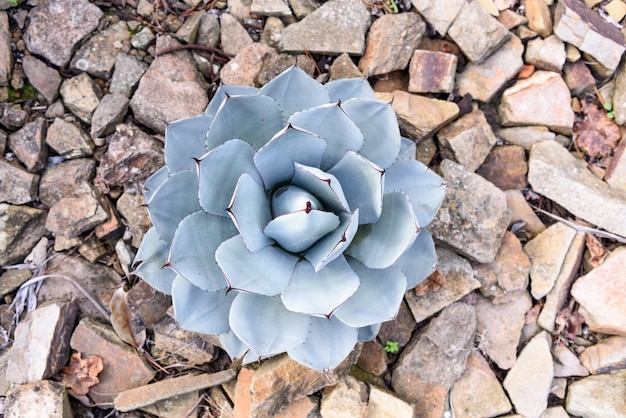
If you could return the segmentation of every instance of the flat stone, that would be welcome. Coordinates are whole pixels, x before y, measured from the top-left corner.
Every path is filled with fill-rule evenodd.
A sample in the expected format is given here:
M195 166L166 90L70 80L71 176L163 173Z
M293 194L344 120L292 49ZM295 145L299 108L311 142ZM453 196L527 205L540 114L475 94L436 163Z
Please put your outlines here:
M597 344L585 349L580 355L580 362L588 369L591 374L598 374L611 372L613 370L624 369L626 366L626 337L614 336L600 340Z
M190 14L185 20L183 24L176 33L176 38L181 41L185 43L192 44L196 43L196 40L202 17L205 13L200 11Z
M450 160L445 160L440 165L439 172L447 183L447 193L440 209L431 224L431 230L435 238L445 243L471 259L483 263L490 263L495 259L511 217L507 207L506 198L503 192L491 183L476 174L472 173Z
M85 73L82 73L74 77L64 80L61 86L60 92L66 107L79 118L84 122L91 123L92 114L98 105L102 96L102 91L98 84Z
M75 302L66 303L58 302L40 306L29 313L26 318L18 323L15 332L12 354L7 367L7 378L14 384L32 383L41 380L51 378L65 366L69 359L70 350L69 339L73 329L77 313L77 306Z
M388 321L382 324L378 335L381 341L393 341L398 343L399 347L404 347L409 341L416 324L412 314L405 300L403 300L395 319L391 321Z
M251 13L258 14L264 16L291 16L292 12L287 3L281 0L252 0L251 9L250 7Z
M614 190L589 171L585 162L577 159L568 152L564 147L553 141L545 141L534 145L530 153L528 179L534 191L551 199L568 210L573 214L608 231L626 237L626 225L623 221L626 217L626 199L622 193Z
M124 53L119 53L116 57L114 69L109 88L110 93L118 93L130 98L134 90L137 86L142 76L148 68L148 64L142 61L138 60L136 56L131 55Z
M367 76L387 74L392 71L406 69L413 54L426 30L426 25L417 13L408 12L396 14L385 14L374 22L369 29L366 39L366 47L364 55L360 59L358 65L361 72ZM389 43L389 38L398 41Z
M17 290L21 285L32 277L33 273L29 269L23 268L17 269L11 269L7 270L0 275L0 297L4 298L4 297L13 292ZM2 379L1 374L0 375L0 379Z
M495 131L496 136L512 144L521 146L527 150L531 149L533 144L544 141L555 141L556 134L543 126L521 126L519 127L503 128Z
M130 106L136 119L141 123L160 133L164 133L167 123L203 113L208 103L208 98L205 90L201 82L201 76L198 72L194 61L189 51L179 51L156 57L142 78L137 89L130 102ZM158 38L156 51L178 45L174 39L165 35Z
M182 360L185 364L196 365L201 365L213 361L217 356L217 346L220 342L216 336L208 336L183 330L177 327L176 321L168 316L149 326L154 329L154 342L151 351L153 357L162 359L163 364L179 364ZM171 306L171 301L162 305L167 307ZM136 325L133 329L137 330Z
M330 0L309 14L300 21L287 26L283 32L281 48L285 52L303 52L308 51L313 54L338 55L344 52L353 55L362 55L365 50L365 34L370 25L371 17L369 12L360 0Z
M608 95L604 95L605 101L612 98L612 102L615 114L615 122L620 125L624 125L626 122L626 62L625 64L620 65L615 74L614 89L613 93Z
M605 6L605 10L609 15L612 18L617 22L620 22L626 15L626 4L621 0L612 0L607 4Z
M228 13L223 13L220 17L221 43L223 51L228 54L236 55L243 49L253 43L253 41L244 27L235 17Z
M408 88L409 92L418 93L450 93L454 87L455 77L458 59L455 55L447 53L433 51L415 50L412 57L409 68L409 75L410 79Z
M515 364L518 345L525 321L525 315L532 305L532 301L525 289L511 292L507 302L496 304L482 296L478 296L475 307L477 322L478 349L486 355L503 370L508 370Z
M311 77L313 78L316 70L316 64L313 59L304 55L295 55L279 53L271 47L263 60L261 67L255 79L255 85L259 86L263 86L289 68L296 65Z
M28 171L35 172L41 170L45 164L47 156L47 149L45 146L45 140L47 125L45 118L41 117L24 125L24 127L8 136L8 147L14 152L16 157L22 162Z
M438 258L437 265L437 269L446 279L446 284L437 290L433 290L422 296L416 294L414 290L409 290L405 297L408 305L417 323L421 322L452 303L458 300L475 289L480 288L480 283L474 277L473 271L469 262L451 250L444 248L437 248L437 254Z
M102 11L95 5L86 0L67 2L56 0L43 0L28 13L29 23L23 37L27 49L34 54L43 56L47 61L59 67L63 67L67 65L72 57L75 46L84 38L97 28L100 19L103 15Z
M387 363L388 359L387 354L381 345L375 341L367 341L364 342L362 351L357 362L358 366L367 372L376 376L380 376L387 371Z
M132 239L131 244L138 249L144 235L150 227L151 223L143 195L137 194L123 193L117 201L116 206L117 211L126 219L126 224L128 225Z
M399 398L390 392L376 386L370 385L369 401L367 406L368 418L412 418L415 412L413 406Z
M626 336L626 277L620 273L626 266L626 247L622 246L612 251L602 264L577 280L572 287L571 294L580 305L579 311L583 316L590 330L603 333Z
M196 410L200 401L200 391L192 391L187 393L171 397L140 408L143 412L161 417L178 416L183 416L188 415L189 411ZM225 412L221 411L219 412L223 413Z
M544 331L533 338L522 350L514 365L508 373L504 380L503 385L509 396L517 412L525 416L533 417L541 415L547 407L553 376L553 370L552 357L550 352L551 340L550 335Z
M525 54L525 62L530 65L534 65L537 70L544 70L557 72L561 72L566 60L565 44L555 34L542 39L540 38L531 40L528 42ZM537 2L544 3L544 0L536 0Z
M348 375L342 379L334 386L325 388L323 392L320 407L320 414L322 418L366 418L367 414L367 388L364 383Z
M294 15L300 20L312 12L320 6L313 0L288 0L288 3Z
M111 93L104 96L95 110L92 116L91 136L95 138L107 135L115 131L115 127L122 122L127 112L129 105L129 100L125 95L118 93Z
M18 164L12 164L0 157L0 202L5 202L17 205L28 203L38 199L38 192L40 176L29 172L23 169Z
M4 407L4 416L7 418L36 418L44 416L50 418L73 418L73 414L66 388L62 383L45 380L28 384L18 386L8 393L6 399Z
M626 415L626 370L615 374L609 374L586 377L569 385L567 395L565 408L570 415L594 418L613 417L620 417Z
M483 61L493 53L507 40L510 35L507 29L484 9L480 5L476 0L472 2L464 2L463 6L456 18L448 30L448 35L461 49L467 58L472 62L479 63Z
M460 12L465 2L462 0L453 0L445 2L433 0L412 0L411 3L428 22L443 37L445 36L449 28Z
M70 63L70 69L77 71L83 71L94 77L107 80L111 77L117 54L123 50L130 48L130 31L126 22L120 21L99 32L87 40L78 50L74 55Z
M347 53L343 53L336 58L331 65L329 69L329 81L340 79L353 78L364 78L364 75L363 75Z
M263 30L261 34L261 38L260 42L265 44L273 48L279 48L282 37L282 33L285 27L285 26L281 19L277 17L269 17L266 21Z
M41 93L49 104L53 103L57 99L60 85L62 80L60 74L54 69L46 65L45 63L30 55L25 55L22 62L22 67L26 76L31 84Z
M0 123L10 130L23 127L29 115L25 110L21 109L20 105L13 105L11 106L5 106L2 112L2 116L0 119Z
M4 203L0 203L0 266L9 265L17 263L21 263L46 232L45 224L47 215L46 211L26 206L11 205Z
M498 21L504 25L508 30L514 29L520 26L528 24L528 19L524 16L517 13L509 8L504 8L506 9L502 9L497 17Z
M459 108L455 103L408 93L400 90L397 90L392 93L377 93L376 96L379 100L392 103L393 108L396 113L402 135L412 139L418 142L430 136L440 128L456 118L459 113Z
M589 375L589 371L583 366L575 353L568 348L561 342L557 342L552 347L554 370L554 377L583 377Z
M261 43L253 43L240 51L235 57L222 67L220 73L220 77L223 83L230 85L235 85L256 86L256 80L262 70L263 64L270 54L273 48Z
M472 352L467 360L464 371L460 378L453 384L450 393L450 404L454 416L473 417L487 417L498 416L506 413L511 410L511 405L501 385L485 359L479 352Z
M133 35L129 43L135 48L141 50L145 50L153 43L156 38L155 34L152 31L149 27L145 26L138 32Z
M103 208L107 214L108 219L101 223L95 226L94 230L96 237L100 240L106 241L121 238L123 234L123 227L117 213L111 203L110 198L106 195L104 195L102 201Z
M11 46L11 34L9 24L9 15L5 12L0 12L0 86L8 86L11 79L11 72L13 61Z
M554 407L548 408L541 414L540 418L568 418L570 417L562 406L556 406Z
M40 200L46 205L51 207L64 197L68 196L77 191L80 183L90 182L94 178L96 162L92 159L80 158L82 159L71 160L65 161L48 169L43 173L40 184Z
M207 13L203 13L200 22L196 39L196 43L207 46L216 47L219 45L220 37L220 29L218 16L214 14ZM266 28L268 24L266 21Z
M605 20L597 13L576 0L559 0L554 11L554 34L562 40L575 46L581 51L587 53L610 71L615 71L626 48L624 38L618 29Z
M88 395L94 403L113 403L118 393L147 384L152 378L154 373L145 363L143 359L134 348L121 340L110 326L85 317L79 323L71 337L70 344L72 349L82 353L83 357L96 356L101 358L103 363L103 371L98 375L99 383L91 387Z
M547 38L552 32L553 27L549 8L546 0L527 0L523 3L526 9L526 16L528 20L528 28L540 35L543 38Z
M483 162L496 142L496 138L484 114L481 110L476 110L463 116L439 130L436 136L442 157L456 162L463 166L467 171L474 172Z
M495 146L489 153L482 164L475 172L480 175L502 190L519 189L524 189L527 185L527 181L526 177L528 169L528 163L526 157L526 153L523 147L516 145Z
M583 60L581 58L575 62L566 62L563 68L564 79L570 90L573 96L577 96L592 89L595 85L595 80L591 72Z
M46 138L46 143L58 154L66 159L72 159L86 157L92 155L95 147L94 143L88 133L84 131L78 123L67 121L61 118L55 118L53 122L48 128Z
M546 228L542 221L535 213L520 190L506 190L505 193L507 201L507 205L512 214L510 224L511 225L521 222L525 224L516 232L520 233L522 230L525 236L530 239L534 237Z
M500 117L503 126L533 125L543 125L557 132L567 134L571 132L574 120L574 113L571 107L571 98L569 89L559 74L545 71L537 71L528 78L517 81L514 85L504 91L499 108Z
M614 189L626 192L626 141L621 140L612 157L606 170L605 177L606 182Z
M71 194L60 199L55 205L50 208L46 222L46 228L51 232L69 238L75 237L86 231L87 231L104 222L108 219L108 215L102 202L102 197L98 191L94 187L87 183L80 183L76 191Z

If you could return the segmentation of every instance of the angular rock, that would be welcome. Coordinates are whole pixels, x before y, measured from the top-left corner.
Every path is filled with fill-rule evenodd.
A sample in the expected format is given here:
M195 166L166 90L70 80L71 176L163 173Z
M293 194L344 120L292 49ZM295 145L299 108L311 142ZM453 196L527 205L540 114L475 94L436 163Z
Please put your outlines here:
M0 12L0 86L8 86L11 78L12 63L13 65L11 46L11 34L9 24L9 15L5 12Z
M312 0L288 0L288 3L293 12L294 15L300 20L306 16L311 13L319 7L319 4Z
M615 74L614 90L611 94L603 96L606 97L612 98L612 102L615 113L615 122L620 125L624 125L626 122L626 63L623 63L618 69Z
M91 123L92 114L98 105L102 96L102 89L85 73L80 74L62 82L60 92L66 107L79 118L86 123Z
M167 123L180 119L201 114L205 109L208 102L208 97L201 83L201 76L197 70L191 54L187 51L180 51L156 57L142 78L136 91L131 100L130 105L135 117L138 121L160 133L164 132ZM157 51L179 44L170 36L161 36L157 41Z
M413 5L419 12L433 27L443 38L445 36L450 26L459 14L465 2L464 0L453 0L444 2L433 0L412 0L411 2Z
M84 38L97 28L100 19L104 14L97 6L86 0L79 0L68 2L57 0L43 0L29 12L29 23L24 34L24 41L28 50L34 54L42 56L51 63L59 67L63 67L68 64L72 56L74 47Z
M54 122L49 126L46 137L46 143L60 155L66 159L71 159L80 158L92 155L94 150L95 146L91 138L82 128L78 123L67 121L61 118L55 118Z
M454 103L412 94L399 90L397 90L392 93L377 93L376 97L380 100L392 103L393 108L396 113L402 135L412 139L418 142L430 136L440 128L455 118L459 113L459 107Z
M527 185L526 175L528 170L528 165L524 148L517 145L506 145L504 146L497 146L492 149L476 172L502 190L519 189L524 189Z
M523 3L526 9L526 16L528 20L528 28L540 35L543 39L547 37L552 33L553 26L547 2L544 0L527 0Z
M92 116L91 136L95 138L104 136L112 133L117 125L121 123L126 115L129 105L129 100L125 95L117 93L112 93L104 96L95 110Z
M517 231L519 233L523 231L527 238L532 238L547 228L535 213L526 200L523 194L518 190L506 190L505 193L507 201L507 205L512 214L510 225L523 222L523 226Z
M5 202L17 205L28 203L38 199L38 192L40 176L24 170L16 164L12 164L0 157L0 202Z
M551 199L578 217L618 235L626 236L626 225L623 221L626 217L626 199L623 194L612 189L587 169L586 163L573 157L564 147L553 141L545 141L534 145L530 154L528 179L534 191Z
M22 262L23 260L46 232L45 226L47 213L42 210L26 206L15 206L4 203L0 203L0 265L4 266Z
M597 374L610 372L614 370L622 369L626 368L626 337L614 336L599 341L598 343L585 349L580 355L580 362L588 369L591 374Z
M27 119L29 115L25 110L21 109L19 105L15 105L11 106L5 106L0 119L0 123L9 129L21 128L25 124Z
M329 69L329 81L340 79L353 78L363 78L364 76L353 62L350 57L347 53L343 53L336 58L333 62Z
M223 13L220 17L221 41L223 51L228 54L235 55L248 46L253 43L253 42L246 30L237 19L228 13Z
M367 415L367 388L365 384L351 376L346 376L334 386L325 388L322 394L320 409L320 414L322 418L365 418Z
M452 54L442 52L419 50L415 50L411 59L409 70L409 75L410 79L408 89L409 92L418 93L450 93L454 87L455 76L458 58Z
M426 30L426 25L417 13L408 12L397 14L387 14L374 21L367 34L365 54L360 58L358 65L360 71L366 76L386 74L393 71L406 69L413 54ZM395 42L388 42L393 38Z
M371 19L370 14L363 3L358 0L330 0L298 22L287 26L283 32L281 48L284 52L301 52L308 51L314 54L338 55L344 52L353 55L363 55L365 48L365 34L370 25Z
M63 162L46 170L42 176L40 184L40 200L46 205L50 207L54 205L64 197L68 196L78 190L79 184L89 182L92 180L95 174L95 160L83 158L79 159L71 160Z
M135 194L123 193L117 201L116 208L119 213L126 219L132 238L131 244L135 247L138 248L144 235L150 227L151 223L148 212L145 206L145 200L142 194Z
M152 44L156 37L152 31L149 27L145 26L138 32L132 36L130 43L133 47L140 50L144 50L148 48Z
M516 411L522 415L532 417L541 415L547 407L553 376L552 356L550 352L551 340L550 335L544 331L536 336L524 347L515 363L504 380L503 385L515 407Z
M610 71L614 71L619 65L621 57L626 49L626 43L620 31L601 17L598 13L592 10L577 0L559 0L554 12L554 33L562 40L575 46L581 51L590 55Z
M166 316L154 325L154 344L151 349L151 353L153 357L163 359L163 364L180 364L181 361L186 364L195 365L201 365L213 361L217 356L217 344L219 344L219 340L213 336L213 343L207 342L207 337L200 334L179 329L174 319L168 316Z
M154 373L146 364L142 358L132 347L121 340L110 326L85 317L79 323L71 337L70 344L72 349L82 353L83 357L96 356L101 358L104 366L102 372L98 375L99 383L91 387L88 395L94 403L112 403L118 393L147 384L152 378Z
M528 25L528 20L526 17L516 13L508 7L501 10L497 18L508 30L514 29L522 25ZM498 2L498 0L495 1Z
M519 127L515 127L499 129L494 132L496 136L512 144L521 146L528 150L530 150L535 143L543 141L555 141L556 134L550 131L545 126L521 126Z
M72 410L66 388L62 383L46 380L18 386L7 394L7 396L4 407L4 417L9 418L35 418L44 416L48 418L70 418L74 416Z
M446 284L437 290L433 290L422 296L416 294L414 290L409 290L406 295L406 300L416 322L419 323L474 290L480 287L480 283L474 277L472 268L468 261L458 255L454 251L444 248L439 248L437 251L438 258L437 269L446 279Z
M102 202L102 197L98 191L94 187L87 183L80 183L75 191L69 195L62 198L53 206L50 208L46 222L46 228L55 235L61 235L68 238L73 238L87 231L104 222L108 219L108 215Z
M362 351L357 362L358 366L367 372L376 376L380 376L387 371L387 363L388 359L387 354L381 345L374 341L367 341L364 342Z
M45 146L45 140L47 125L45 118L41 117L33 121L28 123L21 129L9 135L8 140L8 146L14 152L16 156L24 165L28 171L35 172L41 170L45 165L47 154L47 149Z
M517 81L514 85L504 91L499 108L499 113L503 126L534 125L543 125L557 132L567 134L571 132L574 120L574 113L571 107L571 98L569 89L559 74L545 71L538 71L528 78Z
M462 375L452 386L450 394L450 403L454 416L461 416L469 418L479 418L497 416L511 411L511 405L498 380L483 356L476 352L472 352L468 358Z
M554 377L581 377L588 376L589 372L581 363L577 355L568 348L562 343L556 343L552 348L554 371Z
M110 93L118 93L130 97L137 86L141 77L146 71L148 69L148 65L144 62L138 60L135 56L124 53L119 53L116 57L114 69L109 88Z
M75 302L58 302L41 306L30 312L27 317L16 326L12 353L7 369L7 376L12 383L19 384L29 383L50 378L56 374L66 365L70 355L69 339L72 333L77 313L77 306Z
M196 39L196 43L207 46L216 47L219 45L220 37L220 28L219 23L218 16L208 13L201 14L202 15ZM266 28L268 24L266 21Z
M102 204L104 209L107 214L107 220L97 225L94 229L96 237L100 240L106 241L121 238L123 234L123 228L119 217L111 203L109 197L105 195L102 200Z
M587 377L569 385L567 395L565 408L570 415L594 418L622 417L626 415L626 371L622 371L615 374L598 375Z
M198 409L198 405L201 400L200 397L200 391L196 390L191 390L190 392L161 400L149 405L144 406L140 409L145 413L154 415L159 417L180 416L186 416L190 411ZM224 411L220 410L220 413L225 413ZM147 386L143 386L142 389Z
M223 83L231 85L237 85L256 86L256 80L263 66L263 62L267 59L273 48L261 43L253 43L240 51L235 57L222 67L220 73L220 77Z
M32 273L31 270L24 268L18 269L10 269L5 271L0 277L0 297L4 297L9 294L17 290L21 285L32 277ZM0 379L2 379L1 374L0 375Z
M53 103L57 98L62 79L58 72L33 56L29 55L25 55L22 62L22 66L25 74L31 84L42 94L49 104Z
M481 110L476 110L463 116L441 129L436 136L439 144L442 157L456 162L463 166L467 171L474 172L483 162L496 142L496 138L484 114Z
M595 80L591 72L583 60L581 58L575 62L566 62L563 69L564 73L564 79L570 90L573 96L577 96L584 92L588 91L595 86ZM617 120L617 113L616 115L615 114Z
M265 44L273 48L279 48L282 37L282 33L285 26L280 18L276 17L269 17L266 21L263 30L261 34L261 38L260 42Z
M416 324L416 323L408 306L405 301L403 301L398 312L395 319L391 321L388 321L382 324L378 335L381 341L392 341L397 342L400 347L404 347L409 341Z
M447 193L440 210L431 224L431 230L434 237L452 247L459 252L480 263L490 263L495 259L508 225L511 216L508 210L504 193L492 184L476 174L472 173L450 160L445 160L440 165L439 172L447 183Z
M183 24L180 28L176 33L176 37L181 41L188 44L195 44L201 20L204 13L202 12L195 12L188 16L185 20Z
M412 418L415 412L414 407L397 397L393 394L376 386L370 386L369 401L367 406L368 418Z
M536 69L541 70L553 71L560 73L566 60L565 44L554 34L543 39L535 39L528 42L525 54L525 60L526 64L534 65ZM546 4L543 0L535 0L538 2Z
M257 14L264 16L289 16L292 14L290 9L286 2L284 2L281 0L252 0L251 8L251 12Z
M605 181L614 189L626 192L626 141L622 140L614 152L613 156L610 161L605 174Z
M456 18L448 30L448 34L453 41L459 46L467 58L472 62L479 63L483 61L498 49L510 36L508 30L496 19L483 9L477 1L465 2Z
M572 287L571 294L580 305L579 311L583 316L590 330L603 333L626 336L626 277L621 273L626 266L626 245L617 248L606 258L604 262L584 276L578 278Z
M540 417L541 418L569 418L570 416L562 406L557 406L549 408L548 408L544 411Z
M123 50L130 48L130 31L126 22L120 21L99 32L87 40L78 50L74 55L70 63L70 69L77 71L83 71L94 77L107 80L111 77L117 54Z

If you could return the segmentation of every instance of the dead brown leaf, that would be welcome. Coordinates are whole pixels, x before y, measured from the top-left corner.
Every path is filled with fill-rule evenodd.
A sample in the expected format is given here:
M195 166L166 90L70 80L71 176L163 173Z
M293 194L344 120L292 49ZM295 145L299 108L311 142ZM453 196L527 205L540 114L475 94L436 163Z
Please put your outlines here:
M588 103L583 100L581 103L584 112L586 116L584 120L575 123L573 130L573 137L577 146L581 149L588 155L592 157L604 157L611 153L618 143L621 137L619 129L613 120L607 117L604 111L600 109L593 103Z
M595 268L602 263L608 254L608 252L599 239L595 236L591 234L586 234L585 239L586 246L589 252L589 258L588 260L591 266Z
M123 287L119 287L114 293L109 304L109 306L111 313L110 318L113 329L121 339L127 343L132 345L137 348L142 347L145 342L146 336L145 330L137 334L132 331L126 297L127 295Z
M63 368L60 372L61 378L61 382L76 395L86 395L90 387L100 382L97 376L103 369L103 363L101 358L96 356L91 356L83 360L81 353L72 353L69 365Z
M441 289L446 282L446 278L443 274L436 270L422 282L414 288L415 294L418 296L424 296L432 291L437 291Z

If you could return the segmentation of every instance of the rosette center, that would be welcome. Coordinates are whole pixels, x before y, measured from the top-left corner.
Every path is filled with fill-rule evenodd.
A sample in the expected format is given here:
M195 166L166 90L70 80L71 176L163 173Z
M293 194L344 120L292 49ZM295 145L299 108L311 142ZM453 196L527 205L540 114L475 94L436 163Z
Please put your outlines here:
M288 185L279 188L273 192L271 200L272 217L277 217L286 214L299 211L304 211L308 213L313 210L324 210L323 206L317 198L309 192L297 186L292 185Z

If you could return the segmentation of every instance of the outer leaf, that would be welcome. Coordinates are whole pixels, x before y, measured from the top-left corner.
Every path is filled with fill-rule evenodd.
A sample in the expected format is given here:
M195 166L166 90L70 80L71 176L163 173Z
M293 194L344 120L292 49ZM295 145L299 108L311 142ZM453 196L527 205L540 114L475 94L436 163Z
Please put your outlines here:
M397 118L391 104L382 102L378 100L351 99L341 103L341 107L348 115L364 135L364 146L360 149L359 154L380 167L384 169L390 166L395 160L400 150L401 140Z
M201 115L184 119L168 124L165 133L165 147L164 154L166 164L170 173L187 170L194 170L196 167L195 159L199 158L207 152L206 145L206 135L213 117L206 115Z
M338 162L348 150L358 151L363 145L364 140L363 135L359 129L339 106L338 103L334 103L294 113L289 119L289 123L297 128L312 132L323 138L327 143L327 148L325 152L320 166L322 170L327 170Z
M177 323L183 328L190 331L211 334L220 334L228 331L230 328L228 321L228 314L235 295L224 290L218 291L204 291L194 286L180 276L177 276L172 287L173 301L173 307Z
M289 311L284 306L279 297L269 297L249 293L239 292L236 297L231 308L229 318L231 327L234 333L240 340L251 348L256 354L260 356L288 351L300 345L305 339L310 327L310 318L305 315Z
M146 232L134 259L134 263L140 262L148 259L159 252L163 252L167 255L168 248L167 244L161 240L155 228L151 226L147 232Z
M229 219L209 214L203 211L199 211L185 218L180 224L171 246L169 264L176 272L195 286L205 290L213 291L227 288L227 283L215 259L216 250L222 242L236 235L237 231Z
M169 268L164 267L167 261L169 250L169 246L159 238L155 228L153 227L146 233L135 258L135 262L142 261L134 273L156 289L165 294L171 294L172 288L172 284L176 274Z
M198 182L197 175L192 171L180 171L169 176L163 183L154 193L148 204L149 211L152 222L162 240L166 242L171 242L175 231L180 221L188 215L201 209L197 199Z
M295 348L288 351L289 356L294 360L306 366L319 371L329 371L337 367L350 353L357 342L358 332L356 329L347 326L332 316L331 318L311 318L311 326L309 334L303 344Z
M417 147L414 141L404 137L401 137L401 141L400 150L396 160L415 160L416 158Z
M319 199L326 209L336 212L349 212L350 208L346 199L341 185L337 178L316 168L294 163L295 171L292 184L298 186L312 194Z
M326 89L297 66L293 66L273 79L260 89L259 94L272 97L278 104L284 115L286 121L294 112L330 103L330 98Z
M412 244L420 229L407 196L402 193L395 192L385 194L383 198L383 209L382 214L377 223L373 224L361 225L352 243L345 253L357 259L370 268L386 268L392 265Z
M199 187L198 194L200 205L208 212L215 215L228 216L226 211L229 205L238 181L242 174L246 173L260 185L262 181L253 163L254 150L246 143L237 139L233 139L212 150L202 158L198 164L199 180Z
M437 255L435 251L435 246L430 232L426 229L422 229L418 235L414 243L409 248L393 265L405 274L407 281L407 290L411 289L419 284L435 270L437 261Z
M410 201L420 226L427 226L432 220L438 211L445 196L445 183L442 178L420 162L413 160L403 160L395 162L392 166L387 169L385 177L385 193L396 191L401 191L407 195Z
M323 155L326 149L326 142L317 135L297 129L291 126L287 126L284 130L279 133L256 153L254 157L254 162L263 180L266 189L272 189L282 183L286 182L292 178L294 173L294 162L309 166L319 167Z
M225 101L227 97L234 96L241 96L258 95L258 89L250 86L227 85L223 85L218 88L215 94L208 106L205 112L206 115L214 116Z
M318 210L312 210L307 213L306 211L298 211L278 216L269 223L264 230L265 234L276 241L283 249L294 253L298 253L304 251L324 236L338 227L340 223L338 216L331 212L327 212Z
M400 271L392 268L384 269L370 269L351 257L347 257L348 263L359 277L360 285L357 291L343 304L333 314L345 324L356 328L368 326L384 322L393 319L397 314L406 290L406 278Z
M353 78L351 79L341 79L332 81L326 84L326 88L329 93L331 101L346 101L352 98L377 99L371 87L365 78Z
M264 145L278 132L284 127L282 115L275 100L265 96L235 96L228 97L215 116L207 136L207 145L210 150L232 139L238 138L248 143L257 151Z
M342 254L352 241L357 231L358 226L359 210L357 209L353 214L345 212L340 214L340 225L333 231L322 238L304 253L304 257L313 265L315 272L317 272Z
M361 342L373 340L378 334L380 330L382 324L376 324L374 325L369 326L365 327L362 327L358 329L358 342Z
M240 359L244 357L246 353L250 351L250 347L249 347L244 343L230 330L229 332L223 333L219 335L219 338L221 345L231 358L232 359Z
M269 200L263 188L247 174L243 174L239 179L229 206L227 210L237 228L242 236L247 247L250 251L255 252L275 242L263 233L263 228L271 221L270 205Z
M376 222L381 214L382 208L383 176L384 171L366 159L350 150L335 166L327 172L333 175L339 180L350 208L359 208L359 224L370 223Z
M167 178L169 176L169 172L166 166L163 166L149 177L146 180L144 184L146 190L144 194L144 198L146 202L150 201L154 193L163 183Z
M271 296L281 293L288 283L291 277L298 258L274 246L268 246L252 254L247 248L239 234L225 241L218 247L215 257L231 288L248 292Z
M359 278L347 263L345 258L341 256L316 273L313 267L307 260L302 260L297 264L290 282L282 294L281 298L286 308L291 311L304 313L309 315L330 316L332 312L355 292L359 285Z

